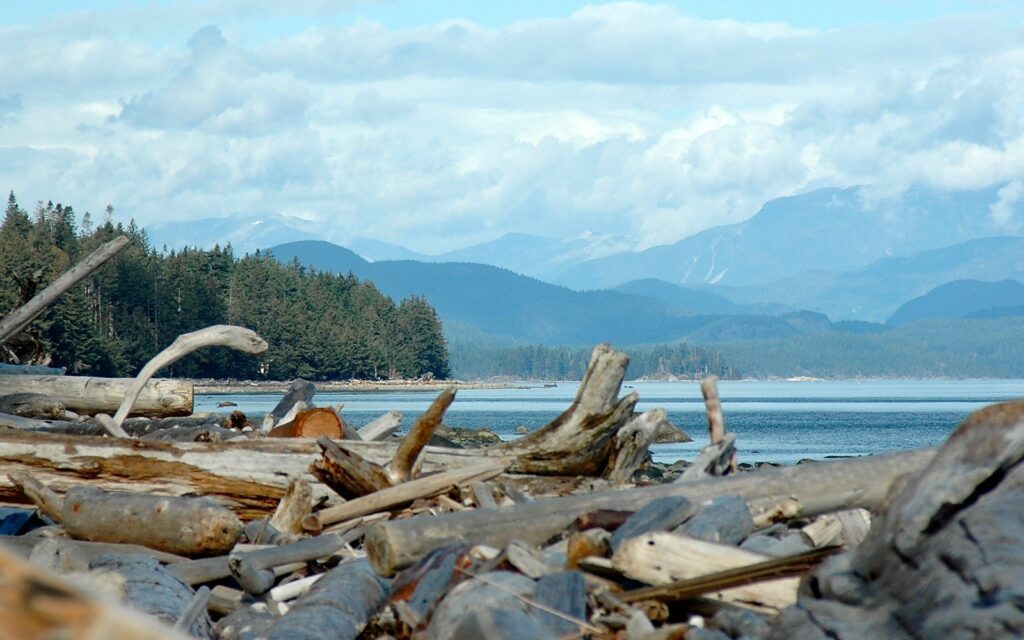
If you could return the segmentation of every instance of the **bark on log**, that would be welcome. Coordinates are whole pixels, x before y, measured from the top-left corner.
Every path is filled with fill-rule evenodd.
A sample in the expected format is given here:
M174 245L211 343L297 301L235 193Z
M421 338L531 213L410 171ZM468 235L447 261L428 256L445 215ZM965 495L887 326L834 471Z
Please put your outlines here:
M0 592L0 617L3 621L3 633L12 638L131 638L141 640L187 640L187 637L139 613L96 596L53 573L33 566L11 554L0 542L0 583L4 584Z
M724 478L547 499L495 509L446 514L439 516L420 516L372 526L367 535L367 552L377 569L387 575L407 565L434 548L459 539L500 548L516 537L538 545L564 530L578 517L600 509L637 510L660 496L682 496L697 504L721 495L737 495L745 499L756 516L758 506L771 505L792 496L802 504L804 515L815 515L853 507L878 508L883 504L890 486L898 476L921 469L934 456L934 450L921 450L807 465L768 469Z
M318 580L306 594L299 598L291 605L290 610L265 632L267 640L354 640L366 625L369 620L384 604L388 594L388 584L376 575L365 560L354 560L343 563Z
M206 498L153 496L104 491L88 486L79 486L68 490L62 501L51 491L32 479L22 475L13 474L12 480L21 486L38 507L61 524L67 532L75 538L98 542L139 544L156 550L188 556L224 553L233 547L243 529L241 523L231 511Z
M854 550L828 561L805 581L798 604L784 612L772 633L773 638L847 639L852 638L1016 638L1024 635L1024 615L1019 604L1024 600L1024 557L1019 546L1024 530L1024 400L983 408L962 423L926 468L908 479L893 496L890 505L876 521L864 541Z
M110 413L116 411L134 380L130 379L70 376L0 375L0 393L6 394L21 393L40 393L58 400L69 410L82 414ZM141 415L155 417L180 416L190 415L193 410L194 388L191 382L169 379L156 379L148 382L142 389L132 411L132 415Z
M64 293L93 272L115 255L129 243L128 237L120 236L104 244L56 279L42 291L22 306L0 320L0 345L19 333L52 304Z
M192 589L151 557L143 555L107 555L96 558L90 565L90 569L113 571L125 578L124 591L124 600L131 608L161 620L172 628L188 607L196 593ZM196 617L187 630L189 636L201 638L213 638L212 624L208 615L204 612Z
M268 349L268 344L253 331L242 327L227 325L216 325L178 336L170 345L147 362L129 387L113 419L118 429L129 413L145 385L158 371L185 356L201 348L211 346L225 346L246 353L255 355L263 353Z

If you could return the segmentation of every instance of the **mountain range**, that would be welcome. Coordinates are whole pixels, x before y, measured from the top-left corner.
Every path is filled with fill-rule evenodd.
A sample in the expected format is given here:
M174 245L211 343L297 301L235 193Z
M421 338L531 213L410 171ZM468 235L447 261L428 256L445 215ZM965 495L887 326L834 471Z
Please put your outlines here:
M278 259L371 280L383 292L397 299L415 295L425 297L440 313L450 340L495 344L583 345L607 340L626 345L683 340L706 343L740 343L753 340L790 340L800 336L877 334L907 323L944 318L986 318L1011 317L1024 302L1013 293L1024 278L1024 237L1009 233L1020 211L998 223L990 211L998 199L997 189L952 192L918 189L893 197L877 197L866 187L824 189L768 202L749 221L712 228L675 243L640 251L619 251L632 244L628 238L587 234L565 239L511 233L484 243L437 255L425 255L379 240L350 238L345 247L311 239L316 231L304 221L278 216L220 218L190 222L186 228L170 224L148 230L155 246L178 246L198 229L236 247L236 253L269 247Z

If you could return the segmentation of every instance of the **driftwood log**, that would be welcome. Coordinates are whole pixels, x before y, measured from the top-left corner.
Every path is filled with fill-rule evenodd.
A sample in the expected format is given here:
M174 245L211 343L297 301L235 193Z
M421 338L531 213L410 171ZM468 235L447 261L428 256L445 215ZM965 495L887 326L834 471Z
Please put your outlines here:
M784 612L771 637L843 640L857 638L900 639L923 638L1018 638L1024 635L1024 556L1020 546L1024 531L1024 401L1014 401L979 410L962 423L926 468L904 481L861 545L851 552L831 559L804 581L797 604Z
M372 441L383 440L398 430L401 425L402 414L397 411L389 411L358 429L362 441Z
M134 381L130 379L69 376L0 375L0 395L20 393L39 393L59 401L66 409L82 414L110 413L116 411ZM132 414L154 417L187 416L193 412L194 388L191 382L169 379L154 379L144 385L132 409Z
M771 469L729 477L539 500L495 509L444 514L439 516L420 516L371 526L367 536L367 551L376 568L386 575L408 565L432 549L459 539L500 548L515 538L537 544L542 543L569 527L577 517L602 509L636 511L654 499L666 496L683 496L696 505L717 496L736 495L746 500L755 516L785 499L795 499L803 515L815 515L855 507L878 508L883 505L890 486L899 476L922 469L934 455L934 450L920 450L830 462Z
M294 418L275 427L266 434L270 437L281 438L312 438L325 437L333 439L342 439L344 431L344 425L339 415L331 408L321 407L301 410L297 413Z
M0 395L0 413L16 415L17 416L60 420L65 418L66 407L58 399L39 393L31 393L16 393L5 395Z
M41 292L35 296L25 304L0 320L0 345L20 332L57 300L57 298L93 272L115 255L129 243L128 237L120 236L101 246L55 280Z
M185 555L214 555L232 549L242 530L242 524L231 511L206 498L154 496L115 492L105 492L90 486L78 486L71 489L62 498L36 480L24 474L14 473L10 479L24 491L43 513L58 522L75 538L99 542L140 544L156 550Z

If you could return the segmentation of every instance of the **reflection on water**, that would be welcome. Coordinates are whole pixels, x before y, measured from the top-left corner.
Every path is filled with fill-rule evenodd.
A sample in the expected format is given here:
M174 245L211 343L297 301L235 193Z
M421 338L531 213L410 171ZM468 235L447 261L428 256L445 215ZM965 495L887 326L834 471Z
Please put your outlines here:
M890 450L931 446L941 443L969 412L993 402L1024 396L1024 380L967 380L963 381L909 381L721 382L719 386L728 429L737 433L741 460L792 463L802 458L861 455ZM506 389L461 389L445 416L445 424L456 427L488 427L507 439L512 437L520 424L531 430L541 427L567 408L576 394L577 383L561 383L551 388L540 385ZM639 412L660 406L668 411L670 421L687 431L697 443L655 445L655 459L670 462L680 458L692 458L704 443L706 429L699 387L695 382L631 382L624 385L623 394L635 391L640 395ZM404 429L432 402L435 392L391 392L319 393L314 399L320 406L344 403L343 417L357 427L390 410L402 411ZM274 394L235 394L196 397L196 411L218 411L217 402L232 401L245 413L256 415L270 411L281 396Z

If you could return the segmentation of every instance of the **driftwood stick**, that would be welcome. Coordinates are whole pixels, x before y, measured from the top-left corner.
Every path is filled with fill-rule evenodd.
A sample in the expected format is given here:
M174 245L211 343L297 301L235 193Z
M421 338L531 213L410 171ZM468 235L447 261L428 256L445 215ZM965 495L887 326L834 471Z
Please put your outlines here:
M685 470L675 482L683 483L710 477L719 477L731 473L736 459L735 441L736 433L727 433L720 440L704 447L692 465Z
M934 450L923 450L764 470L722 478L540 500L491 510L478 510L425 517L419 516L372 526L367 535L367 552L377 569L386 575L408 565L437 546L460 540L501 548L514 538L539 545L564 530L578 517L602 509L635 511L658 497L683 496L696 505L721 495L738 495L751 504L771 505L792 495L802 506L804 515L810 516L855 507L875 509L883 505L890 486L896 478L923 467L934 455Z
M321 511L318 515L321 523L327 525L388 509L411 502L416 499L432 496L447 491L450 487L465 485L490 479L499 475L505 470L506 464L498 460L482 463L456 471L446 472L421 477L411 481L373 493Z
M144 385L156 372L198 349L209 346L225 346L254 355L264 353L268 347L267 343L250 329L228 325L215 325L193 332L187 333L177 337L174 342L148 362L142 369L129 389L117 412L114 416L114 423L119 427L126 417Z
M61 275L42 291L22 306L0 320L0 345L19 333L52 304L61 295L97 269L115 255L129 243L128 237L120 236L101 246L69 270Z
M701 379L700 386L704 400L709 427L710 442L713 444L720 442L725 434L725 425L723 413L717 387L717 376L709 376Z
M389 411L365 425L358 430L363 441L376 441L385 439L400 428L401 424L402 414L397 411Z
M658 431L667 420L667 413L662 409L654 409L634 417L623 427L616 432L613 442L611 457L603 475L615 486L621 486L632 482L634 474L646 464L649 447L654 441Z
M202 586L196 592L172 627L177 631L184 631L192 627L197 619L206 611L211 594L211 590L207 586Z
M404 482L411 477L412 470L419 455L442 420L445 412L451 404L455 397L456 391L454 387L448 387L439 394L427 410L419 418L399 445L393 458L385 470L393 485Z

